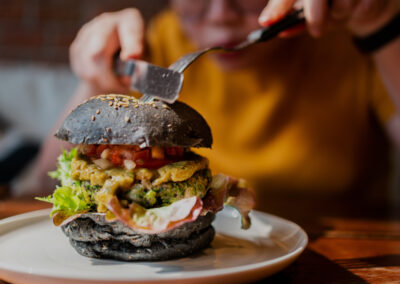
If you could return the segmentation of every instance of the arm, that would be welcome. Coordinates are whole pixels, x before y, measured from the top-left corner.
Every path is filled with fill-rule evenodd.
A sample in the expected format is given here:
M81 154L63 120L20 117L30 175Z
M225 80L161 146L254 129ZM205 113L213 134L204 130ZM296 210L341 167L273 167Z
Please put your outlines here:
M313 36L317 37L321 35L329 22L341 23L347 26L351 33L357 36L366 36L373 33L382 27L393 18L400 9L400 1L396 0L333 0L328 10L328 0L304 0L303 2L308 31ZM389 121L386 126L389 135L394 145L400 150L400 37L394 40L373 54L372 57L382 80L395 105L396 111L393 117ZM270 0L268 4L260 15L259 19L260 25L267 26L281 18L291 10L295 4L296 0ZM281 36L287 36L291 34L286 33Z
M400 38L396 39L384 47L373 55L373 59L382 79L383 83L391 96L396 108L396 112L394 116L388 121L386 127L389 135L393 143L397 149L400 149Z

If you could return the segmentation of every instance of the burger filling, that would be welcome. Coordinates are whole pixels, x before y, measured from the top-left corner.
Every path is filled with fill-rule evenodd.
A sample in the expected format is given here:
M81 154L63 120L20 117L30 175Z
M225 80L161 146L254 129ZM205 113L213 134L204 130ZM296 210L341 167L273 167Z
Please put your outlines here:
M96 187L99 189L94 194L94 200L98 201L98 212L105 212L107 206L101 202L108 195L118 195L119 199L124 203L134 201L146 208L165 206L184 198L195 196L202 198L205 196L211 179L211 174L207 167L207 159L193 155L192 160L186 161L175 162L156 169L139 168L135 169L117 168L103 169L81 155L78 155L71 160L71 178L74 180L87 182L90 187Z
M69 152L65 151L60 157L57 170L50 173L51 177L60 180L61 184L51 196L38 199L53 203L52 215L54 223L58 225L64 223L74 216L88 212L106 213L106 217L111 220L116 218L133 228L140 231L152 233L164 231L196 219L201 214L206 214L207 210L216 211L221 210L224 202L229 200L232 204L237 200L241 200L237 207L242 207L247 204L251 205L247 211L238 210L245 213L245 222L249 221L247 214L254 204L253 196L245 186L237 187L238 180L226 179L224 175L216 179L211 176L207 159L196 154L187 149L179 147L157 147L141 149L137 146L109 145L80 145Z

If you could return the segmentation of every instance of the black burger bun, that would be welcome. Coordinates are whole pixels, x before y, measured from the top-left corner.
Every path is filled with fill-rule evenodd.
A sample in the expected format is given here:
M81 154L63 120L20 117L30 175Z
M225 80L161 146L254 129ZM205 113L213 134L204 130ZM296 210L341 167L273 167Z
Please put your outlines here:
M145 234L139 233L125 226L119 220L111 222L105 220L104 214L94 213L88 213L81 216L67 224L62 226L63 233L70 239L70 243L78 253L84 256L95 258L104 258L128 261L155 261L166 260L188 256L205 248L212 242L215 232L211 224L215 215L210 213L204 216L200 216L196 221L187 223L169 231L157 234Z
M121 95L102 95L93 98L78 106L69 114L55 136L60 139L75 144L93 144L138 145L142 147L164 146L195 147L212 147L212 137L210 128L205 120L197 111L185 104L177 101L173 104L167 104L156 100L150 103L143 103L131 96Z

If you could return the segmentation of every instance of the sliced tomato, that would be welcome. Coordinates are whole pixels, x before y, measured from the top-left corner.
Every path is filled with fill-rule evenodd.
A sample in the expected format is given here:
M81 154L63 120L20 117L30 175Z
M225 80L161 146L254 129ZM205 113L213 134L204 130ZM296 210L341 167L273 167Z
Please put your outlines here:
M180 157L184 155L184 148L180 147L176 147L177 155L176 156Z
M150 157L150 151L149 149L145 149L137 152L134 152L133 156L133 160L135 161L139 160L143 160L144 161L149 159Z
M99 157L100 157L103 151L107 148L108 148L108 146L103 144L102 144L98 146L97 147L96 152L96 156Z
M172 156L176 155L176 147L167 147L165 150L166 154L170 156Z
M114 165L120 167L124 167L124 160L132 160L136 163L136 167L141 168L148 168L155 169L166 165L173 162L179 161L184 154L184 148L180 147L167 147L162 149L165 150L166 157L162 159L152 158L151 153L151 148L147 148L141 149L137 146L111 145L102 145L86 145L82 147L82 153L87 156L96 159L100 158L102 153L105 149L109 149L109 154L107 159Z
M84 145L82 148L82 150L83 154L84 154L90 157L94 157L96 154L96 146L94 145Z
M123 164L123 159L120 154L120 151L116 149L112 149L110 155L111 163L115 164L113 165L122 166Z
M168 156L183 156L184 152L184 148L180 147L166 147L165 151Z
M171 160L167 160L163 159L164 160L157 159L153 159L151 158L147 160L143 160L143 163L137 164L136 168L137 167L139 168L143 168L156 169L162 167L172 162Z

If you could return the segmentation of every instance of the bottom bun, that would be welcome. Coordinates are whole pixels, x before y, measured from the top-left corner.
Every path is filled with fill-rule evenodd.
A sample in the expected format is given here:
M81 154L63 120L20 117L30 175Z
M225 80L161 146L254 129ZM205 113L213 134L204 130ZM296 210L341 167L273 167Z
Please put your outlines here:
M71 244L79 254L93 258L97 258L114 259L128 261L155 261L173 259L187 256L206 248L213 240L215 233L214 228L210 225L214 218L214 214L208 214L205 216L200 216L196 221L187 223L175 229L159 234L145 234L137 232L118 221L109 222L105 220L104 214L93 213L83 214L83 215L67 224L62 226L62 230L69 239Z

